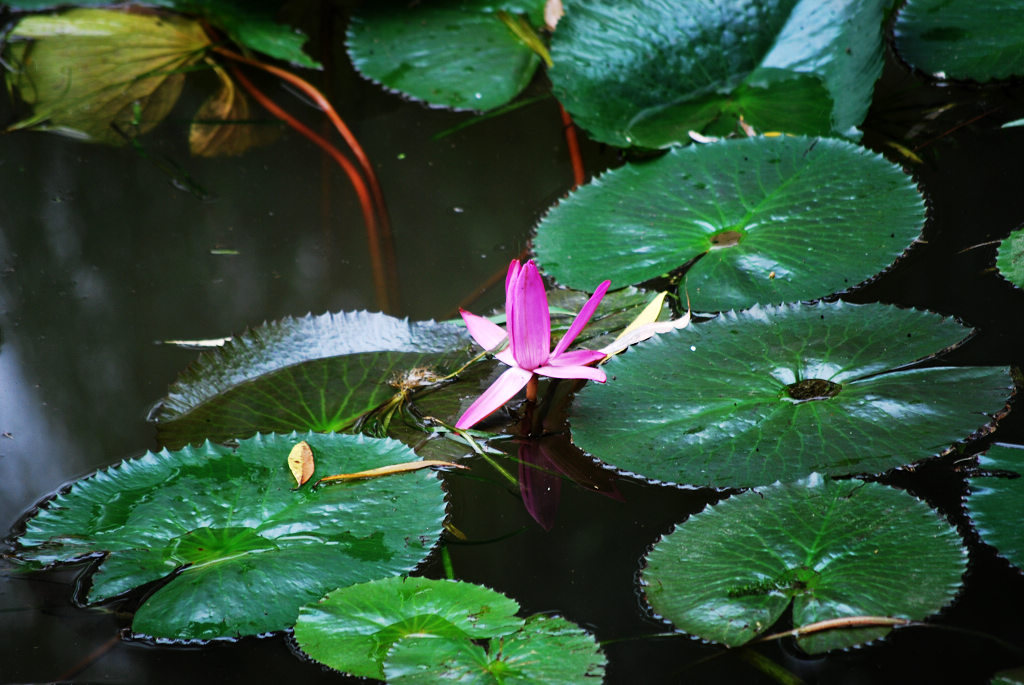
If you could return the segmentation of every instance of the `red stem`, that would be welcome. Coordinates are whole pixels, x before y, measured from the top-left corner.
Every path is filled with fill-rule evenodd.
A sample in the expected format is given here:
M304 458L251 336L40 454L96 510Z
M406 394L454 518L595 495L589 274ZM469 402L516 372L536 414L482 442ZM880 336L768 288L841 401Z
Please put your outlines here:
M559 102L559 107L563 124L564 132L572 165L574 178L574 184L572 190L585 183L585 172L575 127L571 117Z

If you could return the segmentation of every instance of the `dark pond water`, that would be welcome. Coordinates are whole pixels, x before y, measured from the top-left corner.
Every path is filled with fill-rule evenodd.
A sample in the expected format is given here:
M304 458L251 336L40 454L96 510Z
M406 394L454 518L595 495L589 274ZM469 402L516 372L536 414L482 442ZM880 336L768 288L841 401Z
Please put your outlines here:
M286 131L277 143L237 159L199 160L187 156L186 119L214 84L200 75L172 119L143 141L148 154L88 145L37 132L0 136L0 522L4 528L61 484L157 446L146 412L196 354L156 341L222 337L285 315L376 308L358 204L343 175L307 141ZM395 230L402 313L415 319L442 318L524 248L538 217L570 187L572 177L557 109L550 99L435 141L432 135L468 118L408 103L356 78L338 49L321 83L360 139L379 172ZM481 463L482 480L450 479L453 522L474 542L450 547L456 577L490 586L515 598L527 613L558 612L607 640L608 682L774 682L746 658L685 637L648 637L666 629L643 612L634 583L640 558L657 537L716 497L709 491L669 489L620 478L615 499L563 483L556 522L548 533L533 522L515 493ZM1024 87L948 88L927 85L891 62L866 126L865 143L900 161L887 139L918 147L923 164L907 164L931 202L925 240L901 264L848 299L913 305L956 316L979 331L954 357L955 363L1021 365L1024 360L1024 297L993 273L995 242L1024 221L1024 128L1000 129L998 124L1024 116ZM297 659L282 636L195 648L154 647L118 639L130 620L131 603L85 609L71 605L77 568L26 576L5 562L0 568L0 682L339 682L343 677ZM1024 645L1024 578L969 532L960 504L966 486L953 456L889 478L940 508L966 534L972 557L964 591L932 629L899 630L880 645L810 660L785 643L757 647L756 652L811 682L983 682L997 669L1024 664L1024 654L1004 644ZM584 153L591 174L619 162L616 153L585 142ZM995 439L1024 443L1024 424L1018 410L1000 423ZM153 160L169 160L206 191L201 198ZM266 82L275 99L301 109L285 90ZM429 576L444 574L436 555L421 570ZM490 290L473 308L498 305L499 294ZM956 106L928 121L928 107L950 103ZM987 446L987 439L967 443L971 454ZM2 103L0 122L10 121L10 103ZM320 122L307 108L304 119Z

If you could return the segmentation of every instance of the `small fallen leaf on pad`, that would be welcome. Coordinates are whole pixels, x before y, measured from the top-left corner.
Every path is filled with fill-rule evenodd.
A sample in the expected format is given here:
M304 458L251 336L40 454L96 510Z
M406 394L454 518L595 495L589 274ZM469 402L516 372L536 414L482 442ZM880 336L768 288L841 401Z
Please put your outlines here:
M421 460L386 466L353 473L333 475L324 477L317 481L316 486L326 483L371 478L414 471L430 467L448 467L462 469L468 469L468 467L451 462L436 460Z
M301 441L292 447L287 460L289 468L297 483L297 487L300 487L310 479L314 471L315 467L313 454L311 448L307 442Z

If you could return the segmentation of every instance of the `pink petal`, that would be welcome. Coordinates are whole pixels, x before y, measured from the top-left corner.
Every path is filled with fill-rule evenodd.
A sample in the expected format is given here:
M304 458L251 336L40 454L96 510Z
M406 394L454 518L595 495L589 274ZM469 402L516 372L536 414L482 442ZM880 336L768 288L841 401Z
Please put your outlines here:
M510 366L518 366L512 354L510 347L506 347L506 348L502 350L494 355L498 360Z
M456 424L456 428L466 429L471 427L498 409L518 393L528 382L533 375L530 371L516 367L511 367L500 376L485 390L461 416Z
M550 356L557 357L565 351L587 324L608 289L610 285L610 280L606 280L598 286L594 293L588 300L575 318L570 327L560 340Z
M534 369L534 373L548 377L566 379L579 379L592 380L604 383L607 379L606 375L603 369L586 366L545 366Z
M531 370L545 363L550 355L550 314L543 281L534 262L530 259L519 271L512 283L510 300L507 306L508 331L512 353L519 366L524 369Z
M506 278L506 282L505 286L506 292L506 305L511 298L510 296L512 284L515 280L520 270L520 263L518 259L513 259L510 263Z
M460 309L460 313L466 325L468 331L473 338L480 346L486 350L491 350L499 346L506 338L506 333L504 329L485 318L464 310Z
M548 365L553 366L569 366L576 365L583 366L591 364L602 359L607 355L602 351L581 349L563 353L556 357L549 358Z

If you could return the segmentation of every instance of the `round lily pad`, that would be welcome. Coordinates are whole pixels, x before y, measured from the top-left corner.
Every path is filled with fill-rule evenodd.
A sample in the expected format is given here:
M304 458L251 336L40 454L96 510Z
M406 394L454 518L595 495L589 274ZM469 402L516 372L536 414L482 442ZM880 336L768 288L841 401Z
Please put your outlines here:
M980 3L969 0L909 0L900 10L894 28L895 47L899 55L914 67L943 78L964 79L986 81L1024 75L1024 6L1017 0L990 0Z
M597 140L619 146L661 147L688 140L689 131L739 131L739 120L759 131L784 131L790 133L852 135L865 116L882 63L882 0L846 0L823 3L817 0L769 0L753 3L737 0L710 2L667 0L565 0L566 11L552 38L551 53L554 66L549 70L555 94L578 123Z
M967 553L955 529L932 509L906 493L879 484L856 481L835 482L815 474L796 483L774 485L735 496L690 518L657 543L649 554L641 578L648 603L678 629L709 640L737 647L772 627L792 604L792 623L798 627L830 619L858 616L886 617L919 620L937 612L954 599L966 567ZM875 640L891 630L885 627L856 627L805 634L796 641L807 652L816 653Z
M565 285L581 289L609 277L613 289L665 276L694 260L683 285L696 311L717 311L754 305L812 299L851 288L889 266L919 235L925 220L924 201L911 180L896 166L865 149L840 140L797 137L759 138L726 141L670 151L660 159L611 171L576 191L541 220L534 243L537 259L543 270Z
M1012 385L1006 369L993 367L952 367L929 364L908 365L959 342L969 331L951 320L930 313L880 304L854 305L840 302L753 308L655 337L606 363L609 383L584 387L571 408L572 437L579 446L620 469L663 481L721 487L744 487L798 478L812 472L834 475L875 473L941 453L987 424L1004 406Z
M1024 228L1012 231L1007 238L1000 242L997 254L996 265L1001 276L1018 288L1024 288Z
M332 668L355 675L383 679L383 660L395 643L410 636L470 641L515 633L523 626L523 619L515 617L519 604L500 593L478 585L463 582L410 578L391 578L340 589L303 608L295 625L295 639L300 649L310 657Z
M327 590L410 571L426 556L441 532L446 505L438 477L425 471L316 487L318 478L415 460L415 453L397 441L345 435L258 435L231 448L212 444L149 454L97 472L45 504L27 523L25 532L17 538L16 557L41 563L68 562L103 554L105 558L92 570L88 602L100 602L153 582L160 584L137 611L132 626L134 632L151 637L190 640L249 635L285 629L294 623L300 606L321 596ZM302 439L311 446L315 462L314 478L298 489L287 464L290 448Z
M389 653L384 666L387 683L458 682L468 684L492 685L499 683L599 683L604 674L605 659L591 634L563 618L538 615L527 619L522 629L513 634L491 639L485 647L469 641L418 637L408 637L397 642Z
M347 312L300 318L287 318L260 326L228 342L223 348L206 353L182 374L153 413L161 442L173 448L207 439L219 441L252 435L257 432L338 431L352 428L359 419L395 396L403 382L412 387L429 385L471 357L471 343L462 325L401 320L378 313Z
M998 553L1020 569L1024 569L1024 526L1020 525L1024 517L1024 445L995 444L979 460L979 466L990 475L970 478L970 493L966 499L967 510L982 540L996 548Z
M363 75L389 89L427 103L458 110L488 110L510 102L530 81L541 59L509 27L497 12L507 9L506 20L517 21L512 15L521 9L522 2L486 2L467 0L461 3L369 3L352 18L347 37L348 51L354 66ZM531 2L535 16L542 8L544 2Z

